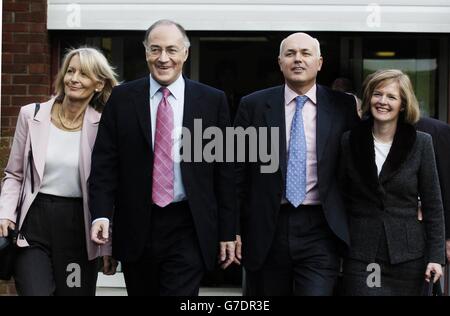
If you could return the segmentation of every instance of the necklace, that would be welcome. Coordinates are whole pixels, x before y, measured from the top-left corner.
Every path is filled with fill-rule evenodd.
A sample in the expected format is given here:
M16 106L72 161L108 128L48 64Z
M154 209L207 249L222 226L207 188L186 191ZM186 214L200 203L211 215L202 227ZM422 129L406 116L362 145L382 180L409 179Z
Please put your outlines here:
M372 131L372 135L375 141L382 144L391 145L392 143L392 141L387 142L383 141L382 141L376 137L375 136L373 132Z
M61 103L57 112L58 118L61 125L64 129L71 131L80 129L82 125L83 121L84 111L81 115L80 114L81 118L78 124L74 126L70 126L66 125L68 123L64 123L64 119L62 115L62 103ZM77 120L78 118L74 119Z

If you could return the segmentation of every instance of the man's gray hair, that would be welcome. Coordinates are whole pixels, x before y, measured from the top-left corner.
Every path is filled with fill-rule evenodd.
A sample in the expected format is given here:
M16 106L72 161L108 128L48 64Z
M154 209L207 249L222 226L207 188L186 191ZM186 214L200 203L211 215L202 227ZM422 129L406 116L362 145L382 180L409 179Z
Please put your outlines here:
M320 43L316 38L312 38L316 46L317 56L318 58L322 56L321 55ZM283 48L283 46L287 37L283 39L280 44L279 55L280 56L281 56Z
M179 30L183 37L183 42L186 49L189 49L190 45L190 42L185 30L181 25L173 21L166 19L161 19L163 20L159 20L154 23L147 29L143 43L146 48L148 48L148 38L151 32L157 27L163 25L173 25Z

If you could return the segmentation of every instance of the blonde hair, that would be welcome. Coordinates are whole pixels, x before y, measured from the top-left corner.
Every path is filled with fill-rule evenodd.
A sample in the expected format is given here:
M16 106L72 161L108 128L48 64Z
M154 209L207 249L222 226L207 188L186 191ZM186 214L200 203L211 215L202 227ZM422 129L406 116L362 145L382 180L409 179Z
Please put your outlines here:
M380 86L384 86L393 82L398 83L401 100L401 105L404 110L400 116L405 123L414 124L420 119L420 111L418 102L414 92L412 84L409 77L400 70L394 69L388 69L386 70L379 70L367 76L363 84L363 91L362 108L363 116L371 116L370 107L370 102L375 89Z
M105 57L99 50L89 47L81 47L76 49L69 49L63 59L62 65L57 75L54 83L56 99L58 102L62 102L65 96L64 87L65 89L64 78L71 60L73 56L78 55L80 60L81 69L87 76L93 80L104 81L104 87L101 92L96 92L90 102L90 105L98 111L101 112L109 97L114 86L118 84L116 77L118 77L114 70Z

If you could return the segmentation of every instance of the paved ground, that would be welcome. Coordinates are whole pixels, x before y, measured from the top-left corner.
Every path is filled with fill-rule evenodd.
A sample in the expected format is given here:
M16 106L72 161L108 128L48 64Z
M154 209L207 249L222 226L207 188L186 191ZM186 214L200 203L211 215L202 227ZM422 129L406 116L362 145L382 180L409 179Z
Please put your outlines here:
M241 288L218 287L204 287L200 289L199 296L242 296ZM99 296L126 296L126 292L125 288L98 287L96 295Z
M101 273L98 274L97 289L96 296L126 296L125 282L123 276L123 274L119 272L112 277L110 276L106 276ZM242 291L240 287L218 286L220 287L202 287L199 292L199 296L242 296Z

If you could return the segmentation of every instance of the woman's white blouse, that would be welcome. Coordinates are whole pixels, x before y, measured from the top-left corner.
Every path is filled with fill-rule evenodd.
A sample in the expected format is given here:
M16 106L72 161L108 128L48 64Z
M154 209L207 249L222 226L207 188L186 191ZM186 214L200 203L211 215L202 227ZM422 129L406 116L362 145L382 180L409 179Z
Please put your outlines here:
M40 191L42 193L65 197L82 197L81 183L80 179L79 166L81 131L71 132L61 130L52 124L50 124L50 128L48 144L46 156L44 173Z

